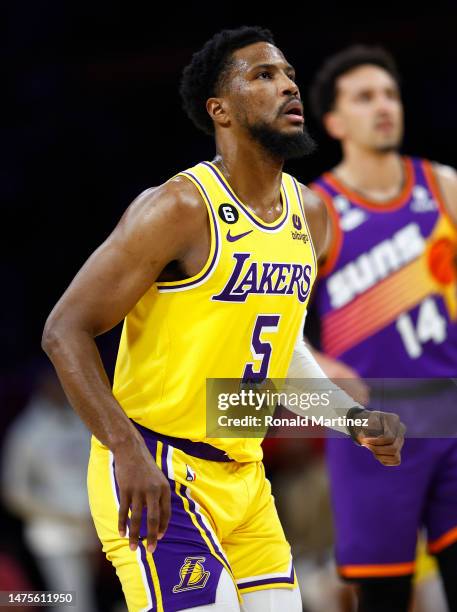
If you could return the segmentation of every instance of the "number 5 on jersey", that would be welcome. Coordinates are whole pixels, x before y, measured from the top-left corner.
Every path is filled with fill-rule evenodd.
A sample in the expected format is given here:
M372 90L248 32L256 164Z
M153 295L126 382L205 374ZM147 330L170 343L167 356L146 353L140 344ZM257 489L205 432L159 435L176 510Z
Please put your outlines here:
M243 382L247 382L252 381L261 382L268 377L269 367L273 349L271 342L261 339L262 333L272 333L278 330L280 319L280 315L275 314L271 315L266 315L262 314L257 316L255 323L251 340L251 351L254 361L246 363L243 374ZM260 361L260 366L258 370L254 370L255 361Z

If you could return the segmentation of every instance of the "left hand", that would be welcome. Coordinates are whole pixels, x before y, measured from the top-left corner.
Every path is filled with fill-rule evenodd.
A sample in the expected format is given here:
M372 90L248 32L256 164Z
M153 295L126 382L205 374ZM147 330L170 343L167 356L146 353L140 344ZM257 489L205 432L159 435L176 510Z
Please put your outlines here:
M361 445L369 449L380 463L387 466L393 466L400 465L401 461L401 452L404 442L405 426L396 414L377 411L365 411L357 415L357 418L368 418L368 425L354 428L354 439Z

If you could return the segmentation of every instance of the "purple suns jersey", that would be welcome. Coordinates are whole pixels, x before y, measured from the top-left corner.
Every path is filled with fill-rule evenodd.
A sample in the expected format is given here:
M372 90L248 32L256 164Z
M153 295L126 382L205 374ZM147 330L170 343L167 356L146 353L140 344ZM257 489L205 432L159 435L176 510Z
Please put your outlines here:
M331 173L325 173L310 186L326 203L333 223L334 237L331 251L321 271L313 299L320 318L322 349L331 356L340 359L365 377L454 377L457 373L457 276L456 271L457 231L447 213L430 162L412 158L403 158L405 183L401 193L391 201L381 204L368 201L346 187Z

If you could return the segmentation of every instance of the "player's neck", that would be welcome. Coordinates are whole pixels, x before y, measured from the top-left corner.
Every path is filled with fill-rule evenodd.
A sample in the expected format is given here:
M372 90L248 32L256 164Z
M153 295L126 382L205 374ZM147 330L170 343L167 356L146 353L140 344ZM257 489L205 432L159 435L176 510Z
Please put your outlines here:
M223 174L238 197L242 202L253 209L260 216L271 215L272 208L280 206L280 191L283 162L272 157L259 145L253 146L253 142L246 143L238 141L235 146L222 146L218 142L217 153L214 161Z
M350 188L360 193L369 200L378 201L388 200L396 196L401 190L405 179L404 175L403 166L400 155L395 151L387 153L372 152L352 149L345 151L342 162L335 169L335 175Z

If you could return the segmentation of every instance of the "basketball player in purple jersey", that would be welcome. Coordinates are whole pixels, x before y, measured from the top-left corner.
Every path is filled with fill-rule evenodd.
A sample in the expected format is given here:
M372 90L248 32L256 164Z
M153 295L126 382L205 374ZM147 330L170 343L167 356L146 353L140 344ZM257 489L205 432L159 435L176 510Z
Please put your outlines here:
M403 113L397 69L392 57L380 47L353 46L328 59L316 76L310 94L314 113L329 135L341 143L343 161L315 181L311 188L326 202L332 222L314 301L321 323L321 353L314 354L329 377L451 378L457 376L457 294L455 265L457 248L457 175L453 169L424 160L400 156L398 150L403 134ZM336 534L336 555L340 575L359 584L360 608L363 612L407 611L410 598L418 528L426 526L429 552L437 557L450 609L457 610L457 439L407 439L402 464L397 470L383 471L370 459L356 467L358 449L349 440L329 438L327 449ZM428 396L419 379L412 385L421 399L412 401L410 408L438 409L449 396ZM393 501L387 513L383 502L388 496Z

